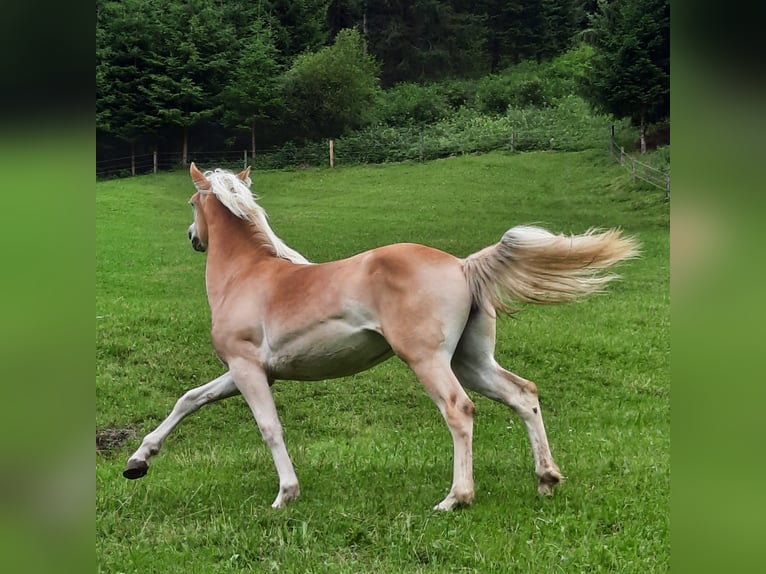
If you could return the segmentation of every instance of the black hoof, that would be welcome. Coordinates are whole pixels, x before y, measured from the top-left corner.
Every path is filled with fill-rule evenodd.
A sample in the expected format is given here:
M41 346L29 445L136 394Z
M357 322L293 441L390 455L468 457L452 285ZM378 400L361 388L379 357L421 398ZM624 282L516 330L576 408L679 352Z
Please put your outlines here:
M126 468L123 472L123 476L128 479L137 479L142 477L146 475L148 471L148 466L147 462L143 461L135 460L129 460Z

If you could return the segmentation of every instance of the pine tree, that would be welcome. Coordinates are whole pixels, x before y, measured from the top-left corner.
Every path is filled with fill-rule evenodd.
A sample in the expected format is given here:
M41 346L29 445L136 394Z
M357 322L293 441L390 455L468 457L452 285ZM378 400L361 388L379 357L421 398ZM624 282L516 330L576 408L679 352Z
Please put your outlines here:
M161 122L146 104L148 96L146 78L153 68L152 49L159 40L161 33L153 6L141 0L125 0L121 2L104 2L98 5L96 35L96 129L113 135L131 145L132 172L135 173L135 148L141 138L159 127Z
M233 59L236 36L230 22L223 18L220 5L206 0L189 0L183 3L171 3L161 12L162 40L153 52L153 70L147 77L150 104L153 110L165 125L180 127L182 132L182 161L185 166L188 162L189 130L201 122L220 115L222 107L220 95L230 80L230 74L235 64Z
M277 51L274 45L270 29L266 27L262 21L256 20L251 25L247 36L241 39L237 61L230 73L230 81L221 93L224 121L227 125L237 128L244 128L250 131L250 145L253 156L256 152L256 122L270 116L276 116L279 103L279 80L280 68L277 62Z
M599 5L599 10L592 20L593 43L595 51L592 73L586 87L586 93L594 106L622 118L630 118L633 123L639 126L642 154L646 151L646 129L648 124L666 119L670 110L669 89L670 67L670 29L669 0L618 0L609 4L602 0Z

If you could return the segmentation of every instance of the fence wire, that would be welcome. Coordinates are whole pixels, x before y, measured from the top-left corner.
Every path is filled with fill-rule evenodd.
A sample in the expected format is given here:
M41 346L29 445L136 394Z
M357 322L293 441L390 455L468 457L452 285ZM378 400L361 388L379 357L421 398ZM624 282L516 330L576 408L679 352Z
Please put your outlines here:
M491 133L475 133L459 139L442 130L403 130L389 129L376 133L377 137L361 136L345 137L334 142L332 164L337 165L368 164L408 161L421 161L503 149L512 152L547 151L581 151L606 147L607 143L600 130L586 129L555 133L543 130L495 131ZM204 167L220 167L230 169L241 169L248 165L255 169L277 169L326 166L330 165L328 141L299 146L291 142L282 145L257 149L254 157L249 150L230 150L190 151L186 157L186 163L193 161ZM155 152L96 160L96 178L117 178L185 168L184 156L180 151L166 152L159 150ZM638 160L625 153L623 148L616 149L613 132L609 148L621 166L631 173L633 181L640 180L665 191L665 198L670 199L670 174Z
M670 171L664 171L640 161L626 153L623 148L620 148L619 153L615 152L614 155L619 163L626 171L630 172L633 181L640 180L645 182L657 188L665 191L665 199L669 201L670 195Z

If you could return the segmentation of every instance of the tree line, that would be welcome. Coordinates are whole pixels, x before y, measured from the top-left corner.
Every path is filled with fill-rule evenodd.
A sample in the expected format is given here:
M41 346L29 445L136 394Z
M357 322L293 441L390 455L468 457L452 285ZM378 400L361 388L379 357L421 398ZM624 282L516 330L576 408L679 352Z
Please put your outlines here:
M646 124L667 117L669 86L669 0L476 0L386 0L378 3L365 0L96 0L96 120L98 148L106 154L126 144L134 152L163 147L183 150L184 162L190 144L251 147L332 137L386 120L383 110L392 87L462 81L462 93L466 84L525 61L544 62L586 40L595 47L591 77L582 86L583 93L600 109ZM615 69L622 75L615 81Z

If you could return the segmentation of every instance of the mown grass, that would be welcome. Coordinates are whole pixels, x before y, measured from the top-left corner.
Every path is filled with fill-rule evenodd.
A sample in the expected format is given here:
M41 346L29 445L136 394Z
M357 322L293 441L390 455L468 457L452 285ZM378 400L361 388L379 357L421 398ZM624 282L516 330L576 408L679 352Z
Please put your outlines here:
M504 407L477 396L474 450L476 497L473 508L444 515L430 510L450 489L452 444L440 415L407 368L396 359L348 379L314 383L278 382L273 389L303 497L281 512L269 508L278 487L273 463L240 396L202 409L174 431L145 479L127 482L120 473L142 436L163 419L183 392L222 373L209 341L209 317L204 288L204 256L192 251L186 238L192 185L184 172L97 183L96 427L133 429L139 438L96 456L96 549L100 572L661 572L669 569L669 209L656 192L636 190L625 173L599 152L509 155L497 153L416 164L254 173L254 186L277 234L312 260L325 261L396 241L418 241L463 256L494 242L511 225L534 222L556 231L581 232L591 227L620 226L641 239L644 257L622 267L623 279L606 294L572 306L527 307L514 318L499 321L496 356L504 366L538 383L552 451L567 480L551 498L539 499L523 423Z

